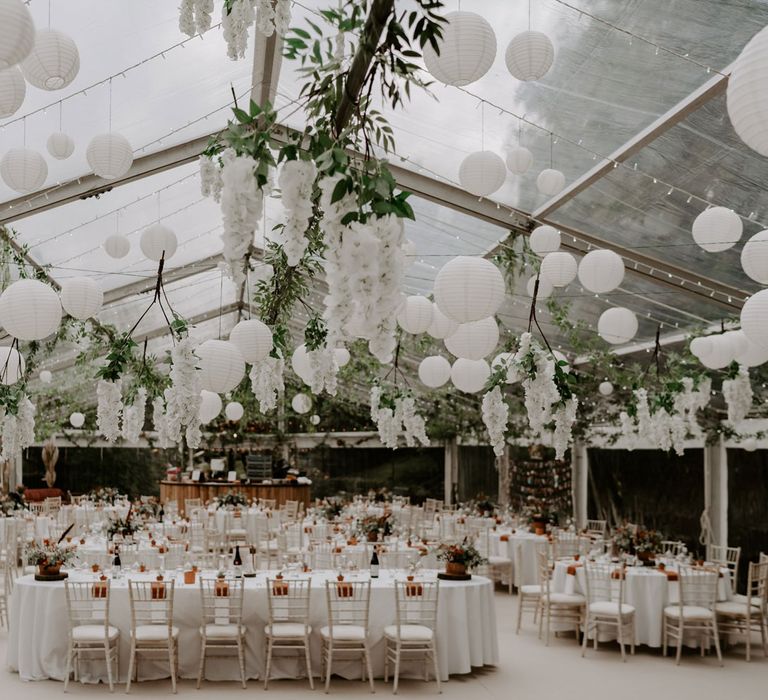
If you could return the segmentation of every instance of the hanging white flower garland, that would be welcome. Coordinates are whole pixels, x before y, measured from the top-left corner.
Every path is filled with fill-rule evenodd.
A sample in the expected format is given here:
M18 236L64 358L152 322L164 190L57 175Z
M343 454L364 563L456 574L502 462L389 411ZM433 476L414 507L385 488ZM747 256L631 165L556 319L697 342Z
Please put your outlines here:
M232 60L237 60L243 58L247 49L249 28L254 24L256 18L255 7L256 0L229 0L223 4L222 13L222 21L223 35L227 45L227 55Z
M200 445L201 439L199 410L201 401L201 391L199 373L197 367L199 359L194 353L192 341L189 337L184 337L176 343L171 352L171 369L170 373L171 385L167 392L166 403L166 428L169 438L176 443L180 442L182 428L186 428L186 438L188 446L195 449Z
M14 415L6 413L2 408L2 452L0 456L1 461L12 460L21 455L22 451L34 442L35 420L36 408L27 396L23 395L18 404L18 413Z
M257 8L257 29L263 36L268 37L275 33L281 36L285 35L289 27L291 15L291 0L256 0Z
M157 436L157 447L164 449L172 447L175 443L171 438L168 431L168 424L164 401L163 397L157 397L152 401L153 411L153 423Z
M370 391L370 413L372 421L376 424L382 444L390 449L397 449L401 433L405 439L407 446L414 447L418 441L424 446L430 446L430 441L426 433L426 426L423 418L416 413L415 398L408 396L398 396L390 400L391 406L382 406L381 401L383 396L381 387L375 384Z
M97 428L108 442L115 442L121 434L120 427L120 418L123 410L122 395L122 380L111 381L100 379L97 384Z
M728 408L728 421L732 426L743 420L747 415L752 407L753 399L753 395L748 368L740 365L737 376L732 379L727 379L722 382L722 392Z
M317 169L313 161L299 160L289 160L283 164L278 176L278 182L281 192L282 203L287 213L286 221L282 230L283 248L289 266L294 267L299 263L305 252L309 242L305 234L309 222L313 213L312 191Z
M214 4L213 0L181 0L179 22L179 27L180 31L190 37L206 32L211 27Z
M259 404L260 413L264 414L275 409L279 395L284 391L284 373L285 363L283 358L268 357L263 360L252 365L249 375L252 391Z
M483 396L482 405L482 418L488 432L490 441L496 456L503 456L506 442L505 437L509 416L509 408L503 398L500 386L497 385Z
M123 410L122 432L122 436L125 441L131 443L136 443L139 439L145 420L145 412L147 397L147 391L144 387L140 387L137 392L133 402L130 406L125 406Z

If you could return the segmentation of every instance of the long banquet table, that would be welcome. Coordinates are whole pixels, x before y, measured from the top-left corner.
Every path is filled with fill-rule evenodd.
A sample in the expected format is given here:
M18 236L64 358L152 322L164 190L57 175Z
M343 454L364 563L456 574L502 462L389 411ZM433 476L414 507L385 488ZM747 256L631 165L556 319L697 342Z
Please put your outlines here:
M31 574L16 581L10 604L10 628L7 651L7 666L24 680L63 679L65 675L68 625L64 583L36 582ZM498 646L492 581L480 576L465 582L440 581L437 644L441 675L445 681L449 674L469 673L472 667L498 664ZM174 622L180 629L180 676L196 678L200 651L200 593L198 585L184 585L180 577L175 580ZM264 661L264 629L268 616L266 577L275 573L260 571L256 578L245 580L244 610L243 621L247 628L246 669L249 678L262 677ZM369 628L374 676L383 677L384 648L383 627L395 622L394 579L403 579L404 573L383 570L379 579L372 582ZM327 624L325 585L336 573L324 571L307 574L286 574L286 578L312 576L312 586L310 613L312 629L311 650L313 674L320 675L320 627ZM120 628L120 676L122 680L128 667L130 620L127 581L123 578L111 582L110 623ZM214 664L208 664L206 673L209 680L239 680L236 658L221 658ZM293 678L302 676L302 667L296 657L275 657L271 677ZM140 680L168 677L167 665L147 658L140 665ZM356 662L334 662L334 672L348 678L360 678L360 664ZM102 664L83 665L83 680L106 680L106 669ZM95 580L95 575L78 570L70 572L71 580ZM153 580L153 575L132 573L131 578ZM367 573L351 573L348 579L367 578ZM436 571L422 573L418 578L434 578Z

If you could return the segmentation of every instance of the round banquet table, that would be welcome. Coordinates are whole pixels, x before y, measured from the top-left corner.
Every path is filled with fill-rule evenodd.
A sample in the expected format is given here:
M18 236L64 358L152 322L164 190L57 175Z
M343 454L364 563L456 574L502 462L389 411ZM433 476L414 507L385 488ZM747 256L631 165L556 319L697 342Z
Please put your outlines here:
M68 627L64 583L36 582L31 574L17 580L10 602L10 627L7 650L7 666L24 680L63 679L65 674ZM493 585L486 577L474 576L467 582L440 581L437 633L437 646L441 675L446 681L449 674L469 673L472 667L498 664L498 650ZM174 606L174 624L179 627L180 677L191 678L197 677L200 648L200 593L198 584L184 585L180 576L176 580ZM249 678L258 678L263 674L264 652L264 627L269 617L265 578L277 572L262 572L252 579L245 579L243 622L246 627L246 670ZM382 678L384 659L383 627L395 623L394 579L404 580L403 573L383 570L379 579L372 582L369 625L369 637L374 675ZM312 630L310 645L313 673L320 675L320 627L327 624L325 581L335 579L335 572L322 571L309 574L286 574L286 579L312 576L310 615ZM130 617L127 580L111 581L110 622L120 629L120 677L124 680L130 652ZM240 680L236 657L223 657L206 666L206 677L210 680ZM274 658L271 678L294 678L303 676L303 663L295 655ZM140 681L168 677L168 665L149 658L140 662ZM81 678L86 681L106 680L105 663L83 662ZM334 672L346 678L360 678L360 662L334 661ZM71 571L72 581L97 580L90 572ZM154 580L154 574L130 574L136 580ZM432 571L416 577L423 580L434 578L436 572ZM353 573L347 579L367 578L367 574Z
M518 588L523 585L530 585L539 583L537 551L539 546L548 544L547 536L539 535L518 529L514 531L502 529L498 529L490 533L493 551L492 553L508 557L514 564L514 585ZM516 550L519 550L519 557L516 557Z

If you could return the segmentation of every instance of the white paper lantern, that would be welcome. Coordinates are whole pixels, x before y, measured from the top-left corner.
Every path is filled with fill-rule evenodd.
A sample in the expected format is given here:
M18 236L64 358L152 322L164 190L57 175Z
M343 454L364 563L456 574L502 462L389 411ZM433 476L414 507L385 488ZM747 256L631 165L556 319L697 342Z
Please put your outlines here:
M721 334L722 339L729 343L731 348L734 359L740 354L744 352L748 349L750 341L744 332L740 330L733 330Z
M451 366L447 359L441 356L430 356L423 359L420 363L418 369L418 375L421 382L426 386L433 388L437 388L442 386L451 378Z
M740 352L737 352L734 358L739 364L745 367L755 367L760 366L768 362L768 347L763 347L754 342L748 337L746 347L742 348Z
M768 230L764 230L755 234L747 241L742 249L741 256L741 262L744 272L753 280L763 285L768 284Z
M25 363L23 357L16 349L9 346L0 346L0 382L5 385L11 385L17 382L24 376L25 368Z
M629 309L622 307L609 308L600 315L598 322L598 334L607 342L613 344L621 344L630 341L636 334L638 330L638 322L634 313Z
M397 321L401 328L406 332L412 334L420 334L425 332L429 327L433 319L433 305L431 301L424 296L414 295L406 298L397 314Z
M757 292L747 300L742 308L741 315L741 328L750 340L758 346L768 348L768 289Z
M730 209L720 206L716 206L708 209L699 214L695 219L692 226L692 235L695 242L705 251L715 253L729 249L739 241L742 235L743 227L740 217Z
M565 185L565 176L560 170L549 168L540 172L536 182L539 192L547 196L554 196L560 193L563 189Z
M225 408L225 413L226 417L229 421L234 422L239 421L243 417L244 413L244 408L241 403L237 402L229 402Z
M47 141L47 150L51 156L58 160L64 160L70 157L74 153L75 145L71 137L64 133L60 132L55 132L50 135Z
M261 361L268 357L273 347L273 335L268 326L258 319L250 319L241 321L235 325L230 334L229 339L239 350L244 360L251 364Z
M545 255L541 263L540 272L541 277L545 279L554 287L565 287L576 278L577 270L577 264L573 255L569 253L560 251L556 251Z
M512 375L512 362L515 354L508 352L503 352L496 355L491 362L491 368L493 372L503 368L507 369L505 380L505 383L510 384L514 382L514 378Z
M306 384L310 384L310 378L312 374L312 370L305 343L301 344L295 349L291 358L291 365L293 370Z
M80 428L84 425L85 417L82 413L78 412L74 412L70 415L69 420L70 424L75 428Z
M555 49L551 41L544 33L529 30L517 34L508 44L505 55L505 61L509 72L517 79L523 81L535 81L541 79L550 69L554 60Z
M436 276L434 284L434 294L435 302L441 311L450 318L461 323L478 320L495 314L504 302L505 286L504 279L499 269L491 262L481 257L458 256L450 261L440 269Z
M741 443L741 447L748 452L753 452L757 450L758 444L756 438L747 438Z
M721 369L730 365L733 361L735 356L733 343L724 334L709 336L710 344L709 349L706 354L701 355L699 359L704 366L711 369Z
M163 257L167 261L175 254L177 247L177 238L174 232L166 226L156 223L146 228L142 234L140 240L140 247L145 256L151 260L158 261Z
M339 368L346 366L349 362L351 358L349 351L344 347L339 347L334 349L334 355L336 363Z
M460 358L455 361L451 370L451 381L456 388L465 393L475 393L481 391L485 386L490 376L491 370L486 360L472 360Z
M28 8L21 0L0 0L0 69L12 67L24 60L31 52L35 43L35 29L33 20Z
M418 255L418 251L416 246L414 242L408 239L404 239L402 246L402 251L403 255L406 259L406 264L409 264L415 261L416 256Z
M758 32L746 45L734 63L728 82L726 95L728 115L735 131L745 144L763 156L768 156L768 97L764 88L768 74L768 27Z
M119 259L124 257L130 252L130 242L125 236L118 234L112 234L103 242L103 247L106 253L111 257L115 259Z
M488 196L499 190L503 185L506 178L506 167L504 161L494 152L486 150L472 153L465 157L460 166L458 175L460 183L463 189L477 196Z
M200 407L198 413L199 418L202 424L208 424L216 418L220 413L222 409L222 401L219 395L211 391L203 390L200 392L201 400Z
M493 317L483 319L459 325L456 332L444 340L445 347L456 357L474 360L482 359L495 349L499 340L498 324Z
M554 289L552 285L547 278L541 277L539 275L539 282L537 294L537 300L541 300L550 297ZM526 285L526 289L529 297L533 298L536 287L536 282L537 276L532 276L528 281Z
M294 411L299 414L307 414L312 407L312 400L307 394L299 393L292 398L291 405Z
M579 263L578 270L578 277L584 288L593 293L605 293L615 290L624 280L625 268L622 258L616 253L610 250L593 250L586 254Z
M428 335L436 339L444 339L453 334L458 329L459 323L450 318L443 313L436 304L433 304L433 314L432 321L427 331Z
M604 396L609 396L614 392L614 388L611 382L607 381L604 381L599 384L598 389L599 393Z
M534 253L541 257L549 253L558 251L561 243L561 235L559 231L550 225L540 225L533 229L529 237L529 246Z
M31 53L21 64L21 69L26 79L31 85L44 90L59 90L70 84L78 74L80 66L79 52L75 43L69 36L59 31L47 29L38 31L35 37L35 42Z
M117 133L105 133L94 136L89 143L86 152L86 158L90 167L96 175L105 179L113 179L125 175L130 169L133 162L133 152L130 144L125 137Z
M530 150L522 146L517 146L509 151L507 155L506 162L507 169L511 172L515 174L521 175L528 171L533 163L533 156Z
M48 167L42 156L36 151L25 148L12 148L7 151L0 161L0 176L7 186L23 195L38 190L43 186L48 174Z
M309 422L314 426L318 426L321 421L320 416L316 414L314 414L310 417Z
M447 23L442 26L442 38L438 41L440 50L438 54L427 41L423 49L424 62L429 73L439 82L455 86L464 86L476 81L488 72L494 62L497 50L496 37L492 27L484 18L475 13L458 11L444 14Z
M0 118L5 118L14 114L22 106L26 93L26 83L20 70L16 67L12 67L0 71Z
M103 291L93 279L86 277L75 277L62 280L60 297L63 309L75 319L82 320L96 316L102 307L103 301Z
M224 393L232 390L240 383L245 373L245 364L241 353L233 343L226 341L211 339L202 343L195 351L199 359L201 388L218 393Z
M42 370L39 374L39 380L44 384L51 384L53 376L49 370Z
M56 332L61 321L62 311L59 297L51 287L37 280L29 279L21 279L8 286L0 297L0 324L10 335L21 340L41 340Z
M689 348L692 354L698 358L700 358L708 354L712 351L712 340L708 337L696 337L691 340Z

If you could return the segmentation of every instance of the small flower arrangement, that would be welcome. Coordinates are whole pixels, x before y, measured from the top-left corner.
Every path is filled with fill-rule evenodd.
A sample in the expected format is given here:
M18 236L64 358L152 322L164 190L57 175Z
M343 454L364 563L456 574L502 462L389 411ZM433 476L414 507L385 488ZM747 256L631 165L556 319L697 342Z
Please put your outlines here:
M109 540L113 539L116 535L120 535L124 537L133 535L142 528L142 523L134 521L131 517L132 510L129 510L129 512L125 519L119 518L110 519L107 531L107 536Z
M119 493L118 489L111 487L101 487L96 489L91 490L88 495L88 500L97 504L103 504L114 505L116 501L123 499L123 495Z
M247 505L247 500L241 493L230 491L217 500L217 504L216 506L218 509L243 507Z
M136 510L139 517L145 520L157 519L160 509L160 505L155 497L150 497L145 500L142 500L138 505Z
M384 536L390 535L392 530L391 521L391 513L386 513L381 516L369 515L359 520L357 528L359 534L369 537L375 533L382 532Z
M341 516L343 509L343 503L337 499L327 499L321 507L321 511L326 520L332 521Z
M488 562L474 546L465 539L460 543L451 544L447 543L442 544L436 549L437 558L442 561L452 564L458 564L463 566L468 570L474 569Z
M635 550L639 553L645 552L656 553L661 551L663 536L659 531L654 530L638 529L635 538Z
M36 566L46 567L60 567L71 561L75 555L73 549L63 546L57 543L52 543L49 539L44 539L42 544L32 543L25 551L26 556L29 563Z

